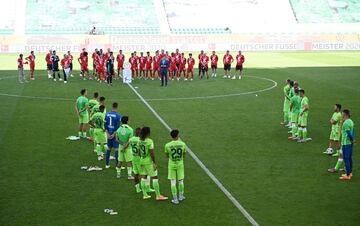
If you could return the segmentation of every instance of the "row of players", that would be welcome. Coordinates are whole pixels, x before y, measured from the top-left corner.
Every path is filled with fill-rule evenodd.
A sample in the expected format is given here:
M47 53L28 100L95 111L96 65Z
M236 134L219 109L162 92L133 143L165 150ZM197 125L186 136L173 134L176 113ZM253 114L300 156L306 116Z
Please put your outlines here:
M156 51L153 57L148 51L145 56L143 52L138 56L136 51L132 53L128 61L131 69L133 78L142 78L154 80L156 73L159 80L160 78L160 61L165 56L170 63L168 70L170 79L174 80L176 77L179 81L183 74L185 80L189 79L193 80L194 76L194 67L196 62L190 52L187 59L184 53L180 53L178 48L175 52L170 54L166 50ZM87 79L95 78L100 81L111 80L115 78L115 60L117 63L117 78L121 78L124 67L125 56L120 49L116 57L110 48L104 54L102 49L95 49L92 55L93 72L91 77L89 70L89 55L85 47L80 54L78 61L80 65L82 78ZM70 51L63 55L62 59L57 55L55 50L50 50L45 58L48 74L48 79L53 78L56 82L56 76L61 80L59 65L61 65L64 76L64 82L66 82L68 76L72 76L73 64L74 58ZM219 57L214 50L209 58L206 52L202 51L198 54L198 65L199 75L201 78L205 77L209 78L208 70L210 62L212 77L216 77ZM224 69L225 71L224 78L229 78L236 79L236 75L230 76L231 65L235 60L228 50L223 58ZM240 50L235 58L236 62L236 69L239 79L241 79L245 59ZM30 65L30 79L34 81L35 61L36 57L32 50L30 54L26 59ZM18 69L23 66L22 53L18 60Z
M328 172L333 173L344 169L344 162L346 174L344 174L339 178L342 180L348 180L352 179L352 150L354 141L354 124L350 117L350 111L346 109L341 112L342 104L335 104L334 108L334 112L330 120L331 128L329 147L322 153L338 157L335 167L328 169ZM281 124L291 129L287 132L292 135L287 138L290 140L296 140L301 143L303 143L311 140L312 139L307 137L307 128L309 113L309 98L305 94L305 90L300 88L298 82L287 79L284 88L283 87L284 99L283 112L284 120ZM334 149L336 150L334 154Z
M155 192L156 196L156 200L165 200L169 199L161 194L158 176L157 163L155 156L154 142L150 137L150 128L146 126L133 130L129 123L129 117L120 115L118 111L118 105L116 102L112 103L112 110L106 113L105 102L105 97L99 97L99 93L95 92L93 98L88 101L87 94L87 90L83 89L80 96L77 99L75 106L76 113L79 118L79 137L87 139L91 139L94 143L94 150L97 154L99 161L103 160L103 152L106 152L105 163L105 168L109 170L111 157L111 152L115 150L116 172L116 178L121 178L121 170L127 168L128 180L134 180L136 193L143 193L143 199L151 199L150 192ZM171 183L171 190L173 198L170 202L177 204L185 199L184 192L184 158L187 148L185 143L179 139L179 130L171 130L170 135L172 140L166 144L164 150L168 160L168 178ZM87 137L86 132L88 125L90 125L89 134L90 138ZM152 180L153 190L150 186L150 177Z

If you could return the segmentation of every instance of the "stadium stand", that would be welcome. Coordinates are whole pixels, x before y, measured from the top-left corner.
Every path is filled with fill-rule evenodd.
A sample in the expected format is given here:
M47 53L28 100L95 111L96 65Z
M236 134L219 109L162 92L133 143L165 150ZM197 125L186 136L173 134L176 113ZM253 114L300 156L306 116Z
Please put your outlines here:
M314 1L294 0L290 0L294 13L299 23L360 23L360 1L338 0L318 0Z

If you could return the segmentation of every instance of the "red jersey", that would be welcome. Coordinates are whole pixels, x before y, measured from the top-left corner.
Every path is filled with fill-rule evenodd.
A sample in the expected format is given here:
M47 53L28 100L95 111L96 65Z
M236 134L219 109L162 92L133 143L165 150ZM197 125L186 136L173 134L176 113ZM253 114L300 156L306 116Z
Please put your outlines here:
M95 62L98 55L97 52L93 52L92 55L93 62Z
M203 56L203 54L200 54L198 55L199 63L201 63L201 59Z
M185 57L181 57L180 60L180 70L184 70L185 68L187 59Z
M245 60L244 55L239 55L239 53L236 57L237 65L242 65L243 64Z
M209 59L209 57L204 55L201 59L201 65L204 67L208 67Z
M125 60L125 58L124 54L118 54L116 58L116 59L118 63L118 65L122 66Z
M142 56L139 57L140 70L144 70L145 68L146 61L146 57Z
M20 58L18 58L17 61L18 68L21 69L25 66L23 66L24 63L22 59Z
M131 69L133 70L137 69L137 61L136 57L131 57L129 58L129 62L131 65Z
M64 59L61 59L60 64L63 69L65 68L65 66L66 58L62 58Z
M212 65L217 65L218 60L218 56L216 55L212 55L210 56L211 64Z
M187 61L188 66L188 70L191 69L193 69L195 62L194 58L188 58Z
M170 61L169 59L170 63L170 70L176 70L177 69L176 64L176 60L175 55L174 57L170 57Z
M159 68L161 58L160 55L155 55L153 58L153 69L156 70Z
M35 56L31 55L30 54L27 58L30 64L30 66L34 66L35 64Z
M145 57L146 63L146 70L150 70L151 69L151 65L153 60L151 56L147 56Z
M107 51L104 56L106 61L109 59L110 55L109 51L108 53Z
M52 54L50 53L49 52L46 56L46 61L48 65L51 65L52 63L51 58Z
M225 64L231 64L233 60L233 59L232 55L228 54L225 54L223 58L224 65Z
M102 56L98 56L96 59L96 64L98 69L104 69L105 65L105 57L104 55Z
M68 56L68 59L71 64L73 60L73 57L70 53ZM81 58L83 55L83 53L81 53L80 56Z
M174 55L176 63L176 64L180 64L181 56L181 54L179 53L175 53Z
M87 66L88 64L88 57L86 56L82 56L81 58L80 56L81 65L83 66Z

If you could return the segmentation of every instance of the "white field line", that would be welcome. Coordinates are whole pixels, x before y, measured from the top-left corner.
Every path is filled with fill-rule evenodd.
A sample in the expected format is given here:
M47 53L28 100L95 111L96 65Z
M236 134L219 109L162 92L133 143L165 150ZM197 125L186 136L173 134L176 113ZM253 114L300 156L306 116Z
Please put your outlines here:
M222 184L216 177L204 164L188 146L187 151L190 155L195 161L204 171L213 181L218 187L228 198L238 209L247 219L252 225L257 226L259 225L245 209L236 199ZM161 117L149 104L136 90L131 84L127 84L140 99L145 105L154 115L163 125L170 133L171 129L171 128Z

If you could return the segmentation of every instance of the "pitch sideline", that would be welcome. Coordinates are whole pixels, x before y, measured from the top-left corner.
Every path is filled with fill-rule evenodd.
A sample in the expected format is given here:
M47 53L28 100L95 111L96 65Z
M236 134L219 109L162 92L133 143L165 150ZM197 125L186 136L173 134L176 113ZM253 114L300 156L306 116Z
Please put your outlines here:
M195 154L188 146L187 150L190 155L195 161L205 172L213 181L218 187L228 198L237 208L247 219L251 224L255 226L259 226L259 225L254 219L245 209L236 199L222 184L216 177L204 164ZM145 105L154 115L169 132L171 131L171 128L161 117L149 104L136 90L131 84L127 84L132 90L139 98Z

